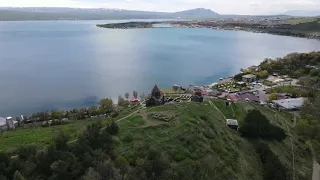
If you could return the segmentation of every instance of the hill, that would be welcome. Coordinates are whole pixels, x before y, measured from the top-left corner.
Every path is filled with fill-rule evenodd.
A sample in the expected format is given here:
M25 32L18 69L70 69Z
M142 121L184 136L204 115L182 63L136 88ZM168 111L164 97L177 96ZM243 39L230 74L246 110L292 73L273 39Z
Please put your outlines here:
M199 8L196 9L188 10L174 13L173 15L176 17L185 18L200 18L198 17L205 18L213 18L219 16L219 14L209 9Z
M120 19L172 19L180 17L190 19L213 18L217 16L218 14L210 10L204 9L198 9L190 10L174 13L159 12L141 11L128 10L116 9L93 9L71 8L0 8L0 21L23 20L97 20Z
M71 143L67 149L61 140L55 140L57 150L39 151L33 151L29 149L18 151L20 161L33 167L35 163L44 162L43 167L33 172L31 167L16 169L31 180L40 177L45 179L54 176L78 179L85 173L84 177L92 176L96 177L102 175L118 179L125 175L133 179L167 179L241 179L245 180L252 179L256 180L263 179L266 167L261 159L264 155L256 151L256 141L243 138L238 131L233 130L226 126L226 118L239 119L240 128L249 110L256 109L266 116L272 124L284 130L288 137L282 141L273 141L263 140L270 150L268 159L270 155L281 163L284 168L281 173L287 174L287 179L292 179L292 175L297 179L310 179L312 161L305 144L299 141L295 132L288 114L276 112L269 108L247 103L237 103L227 108L223 100L211 100L200 104L196 103L189 103L173 104L145 109L141 109L129 114L122 114L114 121L118 123L119 131L116 136L110 137L103 133L99 135L100 130L95 126L89 126L83 136L79 138L78 142ZM0 141L9 143L3 139L9 138L16 142L19 137L11 137L14 131L0 135ZM111 159L101 164L101 159L108 159L109 155ZM54 174L41 174L40 172L47 172L48 170ZM37 142L42 142L40 136ZM63 175L64 170L69 172ZM28 157L25 153L31 153ZM294 155L294 167L292 161ZM33 162L35 158L38 162ZM113 143L109 142L112 138ZM15 165L19 167L16 161ZM113 176L121 176L116 178Z
M296 16L320 16L320 9L318 10L293 10L287 11L284 13L285 15Z

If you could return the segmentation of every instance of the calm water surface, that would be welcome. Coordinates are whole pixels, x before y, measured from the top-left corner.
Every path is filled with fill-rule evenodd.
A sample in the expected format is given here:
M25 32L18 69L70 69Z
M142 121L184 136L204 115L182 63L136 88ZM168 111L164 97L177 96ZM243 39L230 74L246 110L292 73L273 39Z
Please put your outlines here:
M320 41L305 39L235 31L223 31L208 29L145 29L123 30L105 29L97 28L95 24L111 22L111 21L32 21L30 22L0 22L0 116L16 115L22 113L30 113L43 110L73 108L94 104L100 97L111 97L116 99L118 95L135 90L148 93L156 83L162 88L168 88L177 83L184 85L195 84L200 85L215 82L218 78L235 74L242 68L255 64L259 64L264 58L282 56L292 52L306 52L320 49Z

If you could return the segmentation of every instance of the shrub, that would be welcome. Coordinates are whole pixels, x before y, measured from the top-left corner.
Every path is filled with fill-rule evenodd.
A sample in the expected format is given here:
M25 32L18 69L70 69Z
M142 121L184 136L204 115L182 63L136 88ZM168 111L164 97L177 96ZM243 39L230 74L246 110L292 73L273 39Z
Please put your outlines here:
M273 93L269 95L269 101L278 100L279 96L278 94L274 93Z

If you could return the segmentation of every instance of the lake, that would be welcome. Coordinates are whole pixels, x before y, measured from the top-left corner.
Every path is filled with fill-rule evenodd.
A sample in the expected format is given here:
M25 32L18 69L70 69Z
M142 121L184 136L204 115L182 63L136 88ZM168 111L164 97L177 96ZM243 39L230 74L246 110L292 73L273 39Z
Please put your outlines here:
M239 72L240 68L244 68L253 65L257 65L267 57L280 57L292 52L306 52L320 49L320 41L314 40L236 31L229 31L206 29L141 29L123 30L98 28L94 25L98 24L121 21L30 21L26 22L0 22L0 116L27 114L43 110L75 108L95 104L102 97L110 97L117 100L117 96L134 90L148 94L156 83L161 89L169 88L174 84L180 84L185 85L194 84L198 85L209 84L216 81L221 77L229 76Z

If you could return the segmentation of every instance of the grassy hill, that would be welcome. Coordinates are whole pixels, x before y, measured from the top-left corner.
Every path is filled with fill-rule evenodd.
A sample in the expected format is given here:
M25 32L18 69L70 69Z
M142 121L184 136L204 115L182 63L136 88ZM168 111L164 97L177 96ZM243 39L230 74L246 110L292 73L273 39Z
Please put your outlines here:
M226 126L225 118L237 118L241 124L248 110L253 109L259 109L263 114L267 116L271 123L284 129L289 136L282 142L266 142L288 170L291 177L293 173L291 138L292 136L295 165L294 173L297 179L308 179L311 174L311 158L309 154L306 150L306 146L298 141L292 127L292 122L286 118L286 114L281 115L268 108L258 106L245 103L234 104L227 108L224 101L214 100L213 102L217 109L208 102L201 104L190 103L170 105L143 110L138 114L129 118L119 122L121 145L119 149L128 160L129 164L135 164L135 157L140 155L133 153L148 147L152 147L167 152L169 157L171 157L178 167L188 164L201 164L211 179L263 179L262 174L262 168L259 157L252 143L240 136L238 132L231 129ZM160 123L154 118L154 114L173 116L169 123L164 122ZM185 179L193 179L197 177L191 171L190 174L179 174Z
M295 179L310 179L312 162L310 153L307 150L307 146L298 140L292 123L290 114L276 112L269 108L247 103L238 103L234 104L230 107L226 107L224 101L220 100L212 100L201 103L191 103L173 104L145 109L137 111L126 118L122 118L131 113L121 114L116 121L120 130L117 137L114 138L118 145L116 149L117 154L125 158L132 167L142 167L146 160L146 153L151 149L156 149L165 153L166 159L169 159L170 173L170 179L213 179L252 179L256 180L263 179L263 166L254 145L256 140L249 140L242 137L238 131L233 130L226 126L226 122L225 118L233 118L239 120L240 127L246 115L249 110L256 109L260 110L269 120L272 124L285 130L287 137L284 141L264 141L284 166L288 174L288 179L295 175ZM22 135L32 133L24 130L13 131L7 132L5 136L0 136L1 148L10 146L12 147L19 145L11 142L18 142ZM50 131L47 132L47 136L36 134L41 132L34 131L33 135L37 137L36 143L44 145L48 138ZM81 129L81 125L75 126L77 130ZM15 134L20 134L20 137L14 137ZM8 142L6 138L12 139ZM293 156L294 158L294 168L293 165ZM62 127L67 127L71 124Z

